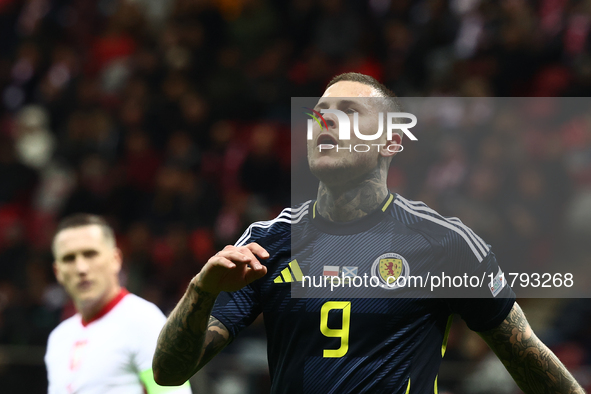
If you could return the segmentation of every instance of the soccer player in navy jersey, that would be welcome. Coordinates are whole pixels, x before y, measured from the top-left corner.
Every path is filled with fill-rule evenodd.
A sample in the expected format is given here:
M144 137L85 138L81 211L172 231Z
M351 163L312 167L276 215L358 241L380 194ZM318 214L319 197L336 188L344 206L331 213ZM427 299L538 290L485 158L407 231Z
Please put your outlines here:
M320 181L317 199L285 210L276 219L252 224L234 246L227 246L211 258L194 278L161 332L153 361L155 380L162 385L181 385L205 365L262 312L268 336L268 355L273 393L437 393L437 371L444 355L451 314L459 314L492 348L522 390L527 393L581 393L585 392L558 359L534 334L508 285L485 287L471 298L346 297L346 292L332 298L324 294L302 298L292 297L292 285L308 277L324 277L339 272L352 278L373 272L374 276L414 274L423 277L428 273L465 273L478 276L500 271L490 247L457 219L443 217L423 204L390 193L386 185L388 168L398 149L387 149L403 140L401 134L394 134L389 142L384 134L380 149L361 154L316 149L319 143L337 144L338 117L324 114L328 130L316 128L314 137L308 146L308 161L312 172ZM356 112L360 130L377 130L377 112L388 108L372 108L366 101L349 98L394 97L393 93L374 79L361 74L347 73L336 77L330 82L316 108ZM376 291L392 291L383 282Z

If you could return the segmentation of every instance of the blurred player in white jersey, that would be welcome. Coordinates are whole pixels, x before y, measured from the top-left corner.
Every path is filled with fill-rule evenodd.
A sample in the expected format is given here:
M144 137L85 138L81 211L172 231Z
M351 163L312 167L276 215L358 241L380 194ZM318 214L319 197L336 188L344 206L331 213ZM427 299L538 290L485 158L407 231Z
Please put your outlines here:
M59 224L52 245L54 256L53 268L57 279L73 300L78 313L60 324L50 335L45 360L48 372L49 394L156 394L164 393L190 394L191 390L188 382L178 387L163 387L155 384L151 364L158 335L166 319L157 306L130 293L120 286L118 275L121 269L122 255L116 245L113 231L103 218L94 215L78 214L66 218Z

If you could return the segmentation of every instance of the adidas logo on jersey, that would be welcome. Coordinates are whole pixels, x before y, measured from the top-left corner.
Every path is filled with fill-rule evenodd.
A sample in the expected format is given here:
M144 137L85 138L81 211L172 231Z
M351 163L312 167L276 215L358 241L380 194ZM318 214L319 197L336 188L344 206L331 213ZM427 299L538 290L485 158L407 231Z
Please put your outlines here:
M296 259L295 259L290 262L286 268L282 270L280 274L274 279L274 283L283 283L296 282L303 281L303 274Z

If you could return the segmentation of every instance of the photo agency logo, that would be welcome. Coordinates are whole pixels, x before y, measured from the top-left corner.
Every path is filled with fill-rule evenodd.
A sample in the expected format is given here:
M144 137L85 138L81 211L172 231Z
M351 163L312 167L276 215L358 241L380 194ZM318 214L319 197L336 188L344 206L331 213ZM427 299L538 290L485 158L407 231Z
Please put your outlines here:
M380 112L378 115L378 130L373 134L363 134L359 129L358 112L353 113L353 127L351 127L351 122L349 117L345 112L334 109L320 109L320 112L308 107L303 108L311 112L304 113L312 118L307 120L307 139L312 141L314 121L316 122L321 130L329 131L328 123L322 114L332 114L336 115L339 124L338 141L347 141L351 140L351 128L357 138L364 141L374 141L380 139L384 132L384 123L386 123L386 128L387 140L391 141L394 132L399 130L411 140L418 141L409 129L417 125L417 117L411 113L399 112ZM345 150L351 152L367 152L374 148L378 150L386 144L375 144L366 143L340 146L336 141L330 141L331 137L327 136L326 141L321 141L318 145L319 151L336 149L337 152ZM399 144L391 144L386 148L392 152L402 152L403 146ZM397 119L410 119L410 123L397 123Z

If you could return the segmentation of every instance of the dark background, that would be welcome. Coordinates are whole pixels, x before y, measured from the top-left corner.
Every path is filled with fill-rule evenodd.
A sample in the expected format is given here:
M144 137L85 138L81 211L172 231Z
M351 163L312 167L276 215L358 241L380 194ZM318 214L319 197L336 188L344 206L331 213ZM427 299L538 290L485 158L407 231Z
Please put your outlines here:
M236 240L251 221L271 218L290 203L290 98L320 96L331 76L353 70L376 77L402 97L455 96L475 97L588 96L591 90L591 8L587 1L555 0L457 1L233 0L53 0L0 0L0 388L7 393L44 393L47 387L42 357L48 333L74 310L52 276L49 244L56 222L66 214L83 211L105 215L115 228L125 259L122 281L129 290L157 304L168 314L195 273L217 249ZM591 229L591 119L583 110L573 121L549 123L543 106L535 121L521 123L510 116L492 127L460 127L452 122L447 133L432 140L431 149L408 151L393 164L388 185L407 198L422 200L445 215L459 216L498 251L499 262L525 259L549 265L588 264ZM589 390L591 383L591 307L587 300L520 300L535 330ZM486 345L456 320L438 382L442 393L512 393L516 390ZM261 393L268 389L263 329L259 321L195 378L194 387L209 393Z

